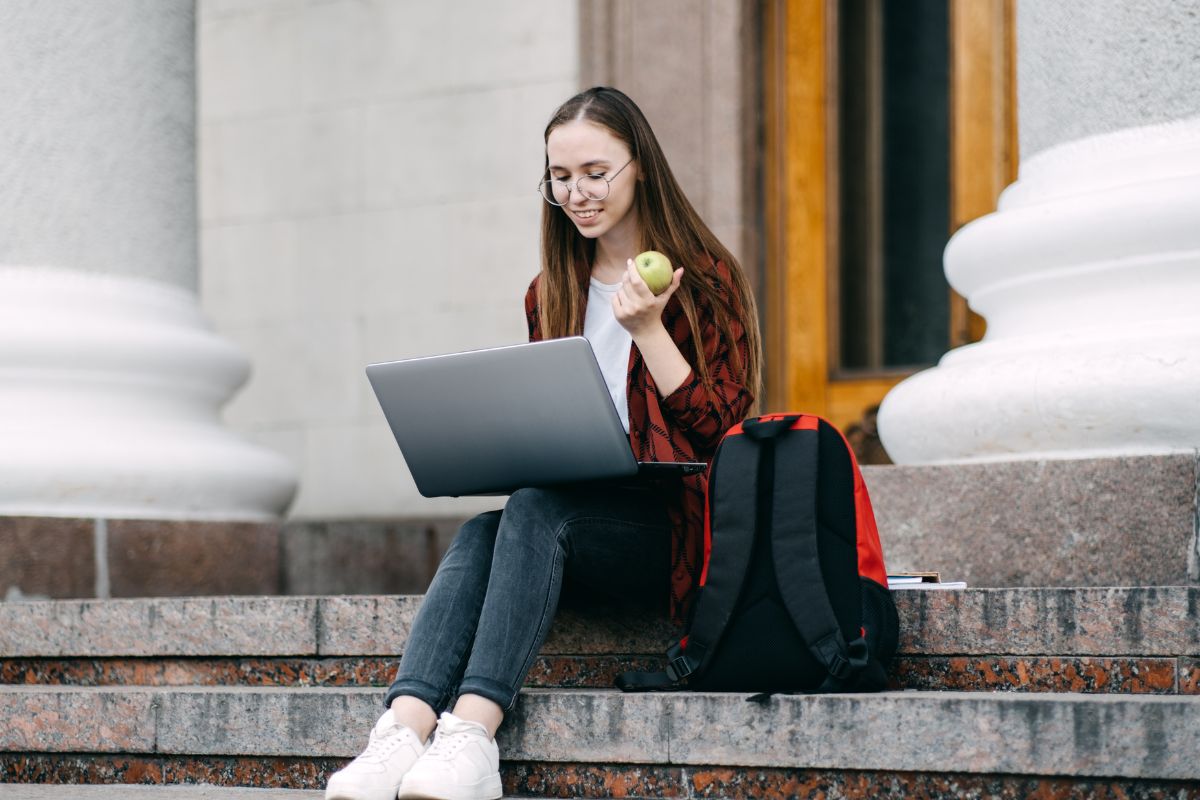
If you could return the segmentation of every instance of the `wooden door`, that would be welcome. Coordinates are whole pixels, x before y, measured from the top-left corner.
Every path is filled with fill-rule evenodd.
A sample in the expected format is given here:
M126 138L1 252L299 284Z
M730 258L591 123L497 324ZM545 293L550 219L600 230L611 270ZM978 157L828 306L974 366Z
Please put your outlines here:
M946 349L980 339L984 324L945 283L939 255L946 238L962 224L992 210L1000 190L1016 177L1013 0L947 0L944 8L924 0L911 3L877 0L767 0L763 14L765 268L762 305L765 324L767 409L812 411L870 438L870 411L897 382L934 362ZM867 461L887 460L866 447Z

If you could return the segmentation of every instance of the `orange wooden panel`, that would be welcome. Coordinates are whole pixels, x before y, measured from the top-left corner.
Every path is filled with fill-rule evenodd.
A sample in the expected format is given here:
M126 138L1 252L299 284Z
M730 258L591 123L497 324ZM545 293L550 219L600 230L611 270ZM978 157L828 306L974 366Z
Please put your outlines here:
M857 379L847 379L831 382L827 396L827 409L825 415L828 420L844 431L851 425L861 421L867 410L880 404L884 396L896 385L909 375L906 374Z
M767 288L769 371L768 405L774 409L789 409L824 414L828 381L828 225L827 133L830 96L827 69L829 31L827 2L812 0L790 2L769 2L764 21L766 43L764 63L767 112L765 177L768 251Z

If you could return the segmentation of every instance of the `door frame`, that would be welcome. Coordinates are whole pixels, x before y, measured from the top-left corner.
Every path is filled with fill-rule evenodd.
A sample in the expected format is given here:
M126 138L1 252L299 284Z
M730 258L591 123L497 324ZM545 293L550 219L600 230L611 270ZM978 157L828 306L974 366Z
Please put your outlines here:
M863 419L865 413L911 372L886 371L843 378L831 374L831 346L836 318L836 172L830 167L837 164L836 0L764 0L762 24L764 143L762 171L764 196L764 273L763 278L766 409L819 413L843 429ZM1015 0L948 0L950 49L950 234L967 222L992 211L1001 190L1015 179L1018 159L1015 84ZM951 291L949 345L955 347L983 338L984 321L968 309L965 299Z

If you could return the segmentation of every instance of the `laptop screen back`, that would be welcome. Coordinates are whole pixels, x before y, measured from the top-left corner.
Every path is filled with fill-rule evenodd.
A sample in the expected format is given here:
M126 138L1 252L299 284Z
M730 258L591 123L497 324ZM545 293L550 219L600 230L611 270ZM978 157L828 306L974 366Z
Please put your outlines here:
M586 480L619 478L636 475L638 467L589 343L582 336L541 342L368 365L367 375L420 493L427 497L509 493L519 488Z

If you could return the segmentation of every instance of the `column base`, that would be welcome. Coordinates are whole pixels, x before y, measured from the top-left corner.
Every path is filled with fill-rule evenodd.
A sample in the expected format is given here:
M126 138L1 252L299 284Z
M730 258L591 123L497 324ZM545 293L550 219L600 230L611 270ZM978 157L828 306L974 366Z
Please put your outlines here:
M947 279L989 323L984 341L946 353L938 366L905 380L887 395L877 416L881 439L895 464L925 464L1192 452L1200 445L1200 256L1200 117L1093 137L1052 148L1023 164L1020 179L1003 193L998 211L968 224L951 239L945 254Z
M0 487L0 515L258 521L276 520L287 508L296 490L296 471L283 457L243 441L221 426L218 411L250 373L246 357L210 330L190 292L149 281L59 269L0 266Z

